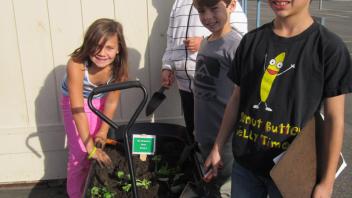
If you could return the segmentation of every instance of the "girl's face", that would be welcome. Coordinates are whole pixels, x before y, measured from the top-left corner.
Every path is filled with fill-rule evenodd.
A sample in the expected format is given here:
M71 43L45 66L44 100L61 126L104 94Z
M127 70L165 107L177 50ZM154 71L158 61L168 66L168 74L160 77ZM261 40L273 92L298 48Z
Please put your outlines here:
M105 43L104 45L103 42L103 38L99 43L99 49L102 49L94 54L89 56L91 60L95 65L96 66L100 68L103 68L112 64L116 57L119 52L118 44L118 40L116 35L109 37Z
M276 16L282 18L286 18L291 16L295 16L299 15L303 13L304 14L308 13L309 9L310 0L269 0L269 3Z

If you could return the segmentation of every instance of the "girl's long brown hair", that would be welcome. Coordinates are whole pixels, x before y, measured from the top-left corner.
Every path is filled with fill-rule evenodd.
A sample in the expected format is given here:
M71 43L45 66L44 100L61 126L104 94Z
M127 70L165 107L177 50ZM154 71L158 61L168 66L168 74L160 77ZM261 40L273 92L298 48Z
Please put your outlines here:
M118 22L114 20L105 18L101 18L93 22L89 27L85 34L83 44L78 48L70 55L74 61L78 62L82 62L88 61L88 66L92 64L89 56L94 54L100 51L109 37L116 35L117 36L119 53L115 58L112 69L114 82L121 82L127 80L128 76L128 53L126 44L123 33L123 29L122 25ZM99 41L102 41L103 45L99 45Z

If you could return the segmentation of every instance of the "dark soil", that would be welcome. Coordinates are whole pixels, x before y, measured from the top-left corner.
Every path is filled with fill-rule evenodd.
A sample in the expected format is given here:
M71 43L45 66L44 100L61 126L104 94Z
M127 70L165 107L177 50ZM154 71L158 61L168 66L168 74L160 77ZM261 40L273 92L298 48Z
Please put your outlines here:
M167 138L157 142L156 153L154 156L148 155L147 160L142 162L139 155L133 155L133 162L135 173L135 177L140 180L147 179L152 182L148 189L146 189L139 187L137 189L139 197L143 198L166 197L171 198L180 196L185 184L193 179L192 175L195 173L194 165L188 157L185 162L180 165L179 160L180 156L185 146L183 142L177 139ZM100 188L105 187L108 191L113 193L114 197L122 198L133 197L132 188L126 193L122 188L122 183L131 183L127 176L129 174L128 163L124 150L124 144L118 144L114 146L107 146L104 151L109 155L113 163L114 167L113 169L102 168L96 163L93 164L90 174L91 176L87 182L86 197L96 197L91 195L91 189L95 186ZM161 175L159 170L162 165L167 163L168 168L172 170L172 174L168 177L168 181L159 181L166 177ZM125 175L124 179L119 179L116 174L118 171L123 171ZM152 159L156 155L161 157L161 161L157 162Z

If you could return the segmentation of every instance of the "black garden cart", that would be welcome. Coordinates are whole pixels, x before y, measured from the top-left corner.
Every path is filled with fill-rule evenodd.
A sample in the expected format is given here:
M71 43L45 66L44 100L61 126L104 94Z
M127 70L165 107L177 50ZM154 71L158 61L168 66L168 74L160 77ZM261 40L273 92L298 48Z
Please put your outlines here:
M141 197L184 197L187 193L187 197L191 197L190 194L204 191L204 185L202 185L203 167L203 163L199 152L195 143L191 141L185 127L179 125L162 123L134 123L145 106L147 99L147 94L146 90L139 81L128 81L128 82L112 84L99 87L94 89L88 98L89 106L93 112L97 114L101 119L110 125L110 129L108 138L113 140L116 144L112 145L108 145L103 149L112 157L114 168L101 167L93 160L86 182L83 197L132 197L136 198ZM102 93L118 90L130 89L135 88L140 89L143 93L143 97L139 105L129 121L128 124L119 126L92 105L92 96ZM133 136L144 134L155 136L155 151L154 155L132 155L132 140ZM151 195L149 191L158 191Z

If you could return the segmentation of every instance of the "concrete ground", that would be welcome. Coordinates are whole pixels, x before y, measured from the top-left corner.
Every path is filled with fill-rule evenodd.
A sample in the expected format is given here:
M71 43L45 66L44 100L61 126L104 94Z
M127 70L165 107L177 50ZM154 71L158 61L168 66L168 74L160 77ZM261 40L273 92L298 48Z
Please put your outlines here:
M322 5L322 9L319 9L319 1L313 0L311 7L311 11L314 16L320 17L324 17L325 21L325 26L340 36L347 45L352 56L352 0L334 0L324 1ZM0 198L6 198L63 198L67 197L65 187L65 181L56 181L44 182L34 185L24 185L0 186ZM343 147L343 153L348 166L336 180L333 196L335 198L348 198L352 197L352 190L351 186L352 178L352 168L351 170L352 161L352 96L348 95L346 100L345 123L345 135ZM248 1L248 10L249 30L255 28L256 24L256 1ZM261 24L269 22L273 19L273 15L265 0L261 5Z
M68 197L66 192L65 181L66 180L53 180L51 181L45 181L35 184L26 184L16 185L16 184L9 186L0 186L0 197L3 198L66 198Z

